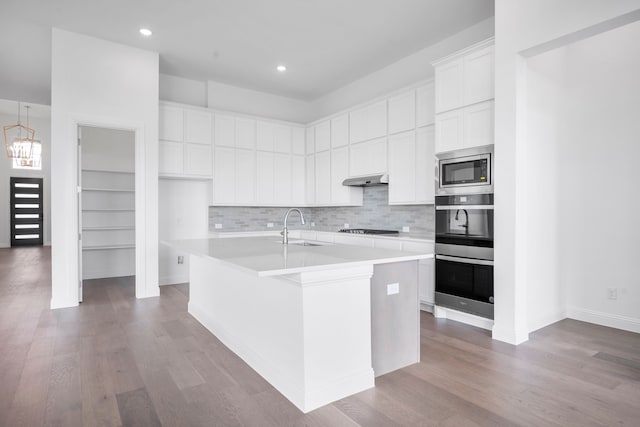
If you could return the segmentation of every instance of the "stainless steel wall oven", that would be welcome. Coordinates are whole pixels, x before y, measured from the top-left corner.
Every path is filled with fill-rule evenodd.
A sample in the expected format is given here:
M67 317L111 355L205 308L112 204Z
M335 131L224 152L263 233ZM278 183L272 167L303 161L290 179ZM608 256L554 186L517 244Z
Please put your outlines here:
M493 318L493 245L494 239L493 224L494 210L492 193L486 194L473 194L436 196L435 211L436 209L435 260L436 266L435 301L436 305L447 307L488 318Z

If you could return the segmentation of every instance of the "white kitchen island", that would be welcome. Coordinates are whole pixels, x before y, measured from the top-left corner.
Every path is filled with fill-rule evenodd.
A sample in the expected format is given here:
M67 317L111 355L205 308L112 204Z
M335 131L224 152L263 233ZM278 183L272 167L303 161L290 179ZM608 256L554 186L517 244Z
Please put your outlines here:
M399 263L417 265L417 260L433 255L332 244L305 246L293 241L284 246L275 236L238 238L185 240L171 243L190 254L190 298L187 311L301 410L306 412L374 386L374 372L372 364L371 278L376 264ZM419 362L419 337L415 334L416 343L409 350L411 363ZM418 309L417 291L414 297L416 316ZM403 283L398 278L401 294Z

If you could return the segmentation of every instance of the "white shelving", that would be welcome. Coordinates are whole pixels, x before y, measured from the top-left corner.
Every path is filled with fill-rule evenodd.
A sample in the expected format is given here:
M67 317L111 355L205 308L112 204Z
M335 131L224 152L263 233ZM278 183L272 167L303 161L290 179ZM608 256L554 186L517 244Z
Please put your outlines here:
M82 280L135 275L135 243L136 239L135 214L134 132L82 127L81 148L80 207L80 230L82 254Z

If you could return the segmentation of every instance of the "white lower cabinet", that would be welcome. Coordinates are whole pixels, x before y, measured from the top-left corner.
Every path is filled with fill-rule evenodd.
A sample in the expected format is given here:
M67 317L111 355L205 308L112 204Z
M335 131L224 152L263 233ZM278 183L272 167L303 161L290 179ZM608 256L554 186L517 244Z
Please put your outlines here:
M389 140L389 204L434 204L434 130L432 125L413 131L391 136Z
M436 115L436 153L492 144L494 143L494 101L488 101Z
M420 260L418 265L419 295L420 303L433 306L435 297L435 263L434 259L427 259L423 260Z

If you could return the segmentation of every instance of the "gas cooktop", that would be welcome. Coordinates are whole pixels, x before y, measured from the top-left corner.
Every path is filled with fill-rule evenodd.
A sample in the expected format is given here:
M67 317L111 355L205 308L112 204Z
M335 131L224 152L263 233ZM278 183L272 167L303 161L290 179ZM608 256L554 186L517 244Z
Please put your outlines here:
M339 232L356 234L387 235L398 235L399 233L398 231L394 230L387 230L365 229L340 229Z

